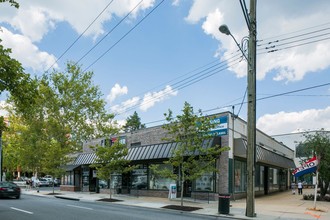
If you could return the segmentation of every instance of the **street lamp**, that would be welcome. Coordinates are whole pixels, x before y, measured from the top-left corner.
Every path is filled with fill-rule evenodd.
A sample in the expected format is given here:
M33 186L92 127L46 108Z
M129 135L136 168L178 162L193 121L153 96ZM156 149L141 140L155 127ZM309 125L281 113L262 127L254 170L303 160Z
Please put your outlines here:
M248 63L248 59L245 54L243 50L235 38L231 33L227 25L222 25L219 27L219 31L224 34L229 35L230 35L235 42L237 46L240 50L242 53L242 54Z
M218 28L220 32L231 36L247 61L248 65L247 79L248 95L247 123L247 188L246 211L246 216L251 217L256 217L255 208L255 171L256 149L256 34L257 36L256 27L256 0L250 0L250 16L248 26L249 30L248 53L248 59L242 49L233 36L226 25L222 25Z

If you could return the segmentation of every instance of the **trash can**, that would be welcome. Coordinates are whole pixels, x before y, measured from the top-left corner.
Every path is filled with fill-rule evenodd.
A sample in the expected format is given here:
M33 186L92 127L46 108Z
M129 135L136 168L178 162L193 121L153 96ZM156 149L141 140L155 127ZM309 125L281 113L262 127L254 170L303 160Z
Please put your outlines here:
M100 187L98 185L96 188L96 193L100 193Z
M218 211L221 214L229 214L230 204L230 194L219 194Z

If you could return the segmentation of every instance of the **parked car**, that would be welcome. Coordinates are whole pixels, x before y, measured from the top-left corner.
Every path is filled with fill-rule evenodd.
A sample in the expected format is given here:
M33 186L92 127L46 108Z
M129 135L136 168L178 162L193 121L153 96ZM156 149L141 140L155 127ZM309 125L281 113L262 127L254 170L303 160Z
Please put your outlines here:
M53 177L50 175L46 175L43 177L42 178L47 180L49 183L49 185L52 185L53 181Z
M35 186L40 187L45 186L49 186L50 184L47 180L43 178L38 178L40 179L36 179L35 182Z
M102 188L107 188L108 186L107 182L103 180L99 180L99 187Z
M54 186L60 186L61 184L61 180L58 178L56 178L53 180Z
M13 197L17 199L19 199L20 198L21 190L19 186L14 183L10 182L2 181L4 182L0 182L0 198L8 198Z

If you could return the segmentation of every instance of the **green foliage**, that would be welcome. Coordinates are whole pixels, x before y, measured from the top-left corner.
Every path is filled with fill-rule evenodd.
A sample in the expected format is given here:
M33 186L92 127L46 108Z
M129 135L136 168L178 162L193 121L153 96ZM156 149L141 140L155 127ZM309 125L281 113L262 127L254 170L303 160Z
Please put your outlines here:
M37 90L30 105L18 109L16 103L11 99L13 108L9 111L11 125L6 140L6 149L5 161L10 159L12 168L15 164L21 166L24 171L42 172L57 177L63 170L59 169L68 163L68 154L80 151L84 141L117 131L112 122L113 115L106 112L105 107L105 103L98 87L93 85L92 80L93 72L83 72L80 67L68 62L66 72L59 72L55 71L36 80Z
M35 81L31 79L29 74L24 73L24 69L18 61L10 57L11 49L5 49L0 43L0 93L7 90L10 94L13 102L15 102L15 105L18 110L24 110L25 107L30 105L32 101L33 102L36 91L36 86ZM0 41L1 44L1 38Z
M97 145L94 149L95 153L97 157L95 163L90 166L96 168L97 172L97 177L100 179L108 180L109 179L111 184L111 174L118 173L123 173L131 171L134 167L132 167L128 166L128 165L130 161L126 160L125 157L128 153L128 148L123 144L121 144L117 139L111 146L110 143L106 146L101 146ZM111 187L109 187L110 193L110 199L111 197Z
M315 154L320 159L318 168L319 172L319 185L321 189L321 197L325 196L325 195L330 183L330 136L329 132L325 131L322 129L312 134L308 133L305 135L306 139L304 143L305 147L305 152L309 152L309 157L311 157Z
M145 125L143 124L141 124L141 120L136 111L135 111L132 116L130 116L126 119L126 123L123 127L124 131L126 132L130 132L145 128Z
M177 143L177 147L172 151L172 157L167 161L163 163L170 164L174 167L178 168L179 172L173 174L172 170L166 170L166 169L159 171L156 165L152 166L153 171L165 177L180 181L181 183L181 205L183 205L183 186L185 181L188 180L192 181L200 178L204 173L217 172L215 164L220 153L228 149L227 147L213 146L209 146L214 137L210 132L210 131L215 125L211 123L211 118L203 116L200 110L196 115L189 103L185 102L182 112L182 115L179 115L174 118L170 109L168 113L164 114L168 123L162 127L169 133L164 139L164 140Z
M0 4L1 3L7 2L11 4L10 5L16 8L19 8L19 3L17 1L13 0L0 0Z

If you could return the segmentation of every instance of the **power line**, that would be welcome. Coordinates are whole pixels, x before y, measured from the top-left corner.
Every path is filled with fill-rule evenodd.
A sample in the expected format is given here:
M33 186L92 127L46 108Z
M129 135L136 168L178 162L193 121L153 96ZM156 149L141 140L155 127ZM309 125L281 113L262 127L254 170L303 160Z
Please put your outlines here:
M111 0L105 7L97 16L86 28L75 40L76 41L72 42L70 46L58 57L55 61L45 72L47 72L62 58L74 45L86 32L95 22L103 13L112 3L115 0Z
M209 75L213 72L222 68L228 65L228 63L241 59L240 57L235 59L239 54L236 54L227 59L217 63L218 64L213 64L215 62L208 63L210 64L206 65L202 66L204 67L209 66L201 70L196 73L193 72L196 70L188 72L190 73L194 73L195 74L192 75L170 85L172 89L176 90L181 89L197 82L207 75ZM149 100L149 102L150 102L158 99L162 97L160 95ZM125 109L128 108L126 107L132 108L131 106L125 105L121 107ZM170 94L168 93L163 93L163 96ZM133 107L137 107L141 104L137 104ZM211 65L213 63L212 67L207 65ZM202 68L200 68L195 69L198 70ZM177 79L181 78L182 77L178 77Z
M280 41L284 41L292 39L301 37L317 33L322 32L328 30L330 30L330 28L324 28L319 30L318 30L310 32L309 32L302 34L290 37L282 38L284 39L279 39L272 41L267 42L260 44L256 45L259 46L257 47L265 45L269 45L280 42Z
M257 55L262 54L276 52L283 50L289 49L292 48L306 45L319 42L323 41L328 40L330 39L330 37L325 38L321 39L308 42L299 44L294 44L296 45L289 46L282 48L270 50L266 52L261 53L257 53L259 54Z
M178 89L176 90L182 89L200 81L217 73L218 73L217 69L220 69L225 66L218 66L224 62L228 64L229 60L237 56L239 54L236 54L227 60L221 62L217 64L211 66L205 65L198 69L204 68L204 69L171 85L172 87L176 85L178 85L173 89ZM127 112L131 110L140 106L141 106L141 103L140 103L133 106L129 106L128 109L124 104L123 108L126 109L126 110L119 114L121 114L125 112ZM308 32L310 33L301 34L298 36L289 37L282 39L282 41L308 35L312 33L312 32ZM164 94L155 97L149 100L146 104L150 102L154 101L162 97L163 96L168 95L168 93L162 93ZM240 104L240 109L242 108L242 104L247 102L244 102L245 97L245 93L242 101ZM284 44L290 44L301 41L302 40L297 40L297 41L286 43ZM313 34L327 29L323 29L321 30L313 31ZM279 42L280 42L280 40L276 40L270 43ZM192 72L195 72L191 70L188 74ZM209 63L213 65L214 62ZM265 99L268 97L265 97L261 99ZM183 76L179 77L177 78L182 78ZM297 45L293 45L292 47L296 46ZM171 80L170 82L171 82L175 80ZM231 107L229 106L224 106L227 107ZM310 39L314 37L309 38ZM281 48L284 49L286 48Z
M294 93L308 90L313 89L330 85L330 81L329 83L321 84L313 86L291 91L277 94L268 96L267 97L259 98L255 101L265 100L263 99L268 99L276 97L283 96L285 95ZM204 112L208 112L217 110L225 108L228 108L234 106L238 106L242 104L243 103L234 103L236 104L225 105L202 111L204 114ZM146 123L144 124L150 124L155 123L160 121L162 120L156 120L158 121L154 121ZM248 102L244 102L245 105ZM272 136L276 136L274 135L269 135ZM237 98L236 100L238 100Z
M196 76L196 77L173 88L171 89L176 90L181 90L204 79L216 74L233 66L239 63L240 62L234 62L238 60L239 59L235 59L235 60L228 62L233 64L229 65L228 64L228 63L207 72L199 76ZM130 107L119 113L117 114L119 115L130 111L138 107L140 107L144 105L159 99L164 96L169 94L171 91L170 92L166 92L152 98L146 102L140 102L140 103Z
M108 49L95 60L86 68L85 68L83 72L87 71L88 69L96 63L103 57L111 50L121 41L129 34L139 25L162 4L165 0L163 0L160 2L145 16L125 34L117 41Z
M283 34L270 37L259 40L258 41L258 42L262 42L266 40L271 39L277 38L289 35L301 32L312 29L314 29L325 26L330 24L330 22L328 22L318 25L306 28L291 32Z
M126 15L127 16L125 16L105 35L89 50L75 63L77 64L84 58L94 49L110 34L127 18L143 1L144 0L141 0L138 4L134 5L136 6L132 8Z
M302 131L289 133L285 133L273 135L268 135L272 137L285 136L294 135L303 134L317 132L321 131L319 130L313 130L309 131ZM323 130L322 132L325 132L330 133L330 131Z

